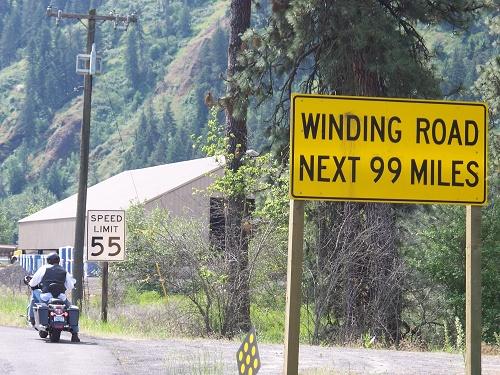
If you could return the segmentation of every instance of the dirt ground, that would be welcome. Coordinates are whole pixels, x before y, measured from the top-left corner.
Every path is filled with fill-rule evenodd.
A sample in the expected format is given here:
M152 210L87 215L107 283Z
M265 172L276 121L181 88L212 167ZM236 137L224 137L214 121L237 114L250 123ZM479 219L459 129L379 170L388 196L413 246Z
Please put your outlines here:
M236 354L241 342L231 341L172 339L162 340L113 339L86 337L83 331L82 342L92 342L107 349L119 363L124 374L177 374L181 375L210 374L216 375L237 373ZM407 374L424 375L439 374L448 375L464 373L464 360L462 355L437 352L416 352L335 347L322 347L301 345L300 349L299 372L304 375L377 374ZM275 344L259 344L260 357L262 366L258 374L278 375L282 373L283 361L283 345ZM22 281L25 271L19 266L0 267L0 284L21 290L25 288ZM482 374L500 375L500 356L482 355Z
M144 373L153 374L237 374L236 355L240 342L204 340L188 340L172 339L170 340L102 340L102 344L109 348L127 373L132 374ZM304 375L377 374L408 374L423 375L440 374L445 375L464 374L464 360L460 354L417 352L411 352L333 347L322 347L301 345L300 349L299 372ZM262 366L258 374L278 375L282 373L283 361L283 345L273 344L258 344ZM500 375L500 356L482 356L482 374Z
M24 288L23 279L27 273L21 266L17 265L0 266L0 286L4 286L11 289L18 289L20 290Z

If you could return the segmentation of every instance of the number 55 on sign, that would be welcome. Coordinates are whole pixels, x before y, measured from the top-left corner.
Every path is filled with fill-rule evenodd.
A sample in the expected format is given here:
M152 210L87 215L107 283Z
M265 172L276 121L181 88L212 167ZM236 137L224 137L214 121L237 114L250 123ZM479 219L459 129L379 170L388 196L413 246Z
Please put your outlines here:
M92 261L123 261L125 258L125 212L118 210L89 210L87 213L87 260Z

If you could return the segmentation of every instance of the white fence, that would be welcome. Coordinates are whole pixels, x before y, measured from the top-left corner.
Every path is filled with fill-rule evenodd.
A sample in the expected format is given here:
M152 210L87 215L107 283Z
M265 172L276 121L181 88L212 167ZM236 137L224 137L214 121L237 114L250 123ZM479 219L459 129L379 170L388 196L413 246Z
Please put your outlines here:
M20 265L30 274L34 274L39 268L47 263L46 259L48 254L21 254L19 260ZM58 253L61 259L60 264L67 272L72 273L73 271L73 247L67 246L59 248ZM92 276L97 276L99 269L96 263L84 261L84 273L85 277Z

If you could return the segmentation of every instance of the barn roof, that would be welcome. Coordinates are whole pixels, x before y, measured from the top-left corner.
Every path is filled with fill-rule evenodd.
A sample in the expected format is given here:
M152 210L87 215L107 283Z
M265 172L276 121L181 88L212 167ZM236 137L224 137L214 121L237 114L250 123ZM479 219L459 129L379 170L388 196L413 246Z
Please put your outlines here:
M214 157L203 158L139 169L125 171L94 185L87 190L87 210L118 210L127 209L132 203L145 203L180 187L221 168L221 162ZM76 217L77 193L67 198L37 212L20 220L19 223L62 219Z

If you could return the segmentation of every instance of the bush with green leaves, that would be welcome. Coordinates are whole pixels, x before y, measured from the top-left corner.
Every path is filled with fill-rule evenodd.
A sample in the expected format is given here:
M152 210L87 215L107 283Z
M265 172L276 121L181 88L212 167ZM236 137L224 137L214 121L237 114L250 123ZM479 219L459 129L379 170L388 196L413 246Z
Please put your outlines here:
M159 295L162 291L161 281L163 277L169 295L173 293L185 295L191 302L191 313L200 317L205 335L213 335L220 336L225 317L225 308L228 301L227 285L229 264L220 250L210 244L206 227L199 219L173 217L164 209L157 209L147 213L142 205L136 205L127 210L127 257L125 261L113 266L111 270L115 275L115 279L128 280L130 290L155 291ZM283 287L284 270L280 265L285 264L282 244L283 239L275 235L274 225L260 223L255 226L250 244L250 270L252 290L259 295L267 295L269 301L275 301L278 296L284 292ZM281 286L277 289L272 287L278 281Z
M406 257L409 267L414 270L413 280L420 280L419 284L426 284L421 288L427 292L421 295L429 299L425 308L422 298L418 303L426 313L427 323L440 322L445 319L449 328L456 325L454 320L457 316L464 327L465 320L465 208L457 206L434 206L419 213L416 219L410 226L410 236L406 253ZM500 283L500 233L500 198L492 196L489 205L482 209L481 242L482 312L483 340L487 342L494 342L494 335L500 328L500 301L498 290ZM437 290L442 299L435 295ZM418 309L413 306L415 313ZM428 336L425 340L432 340Z

